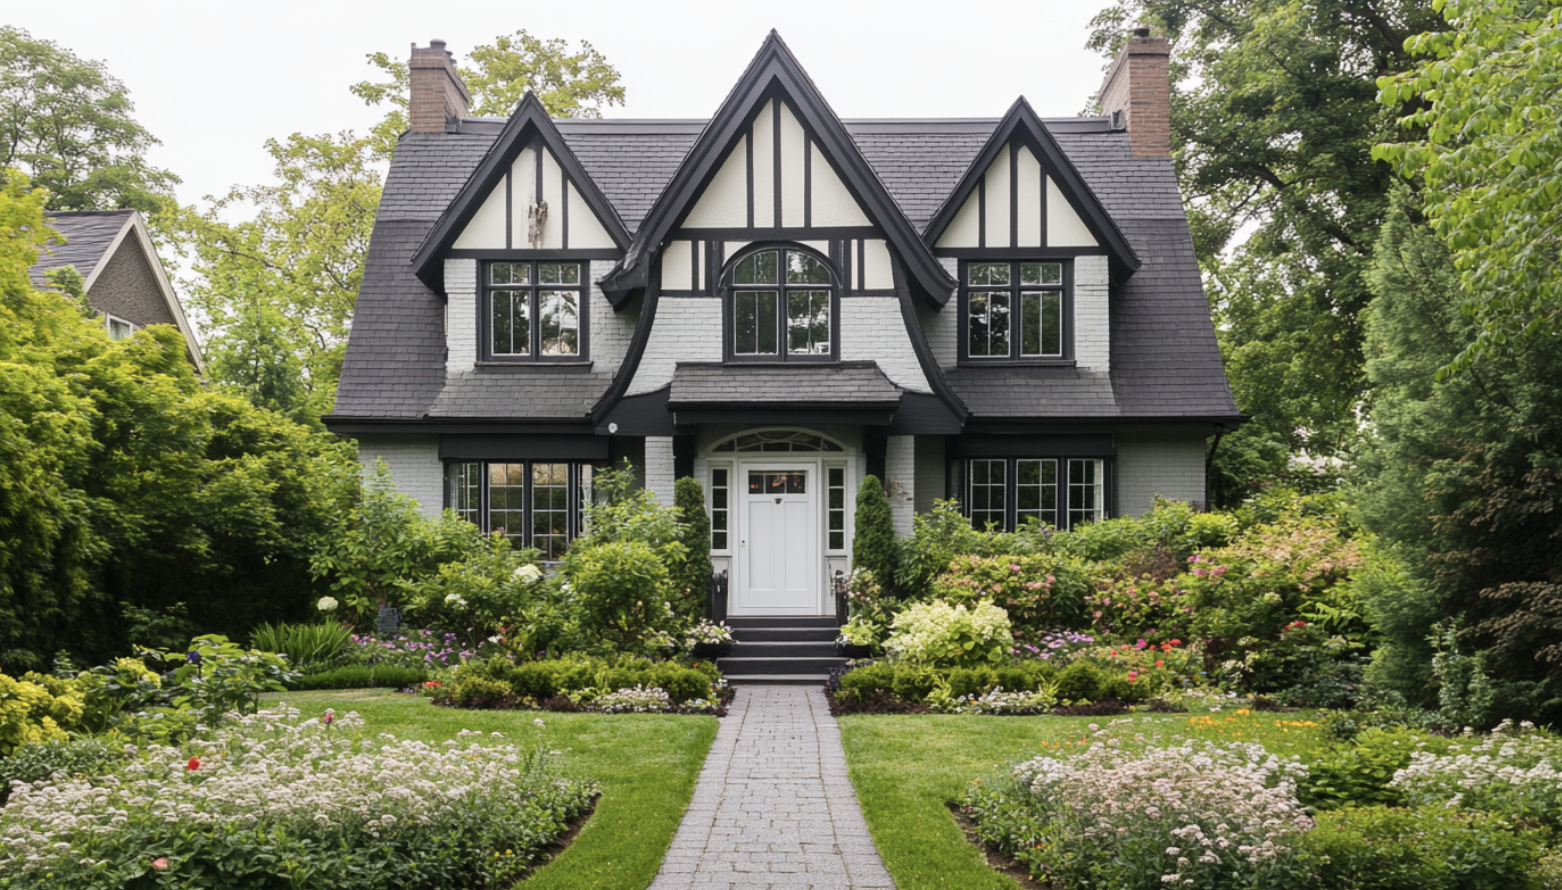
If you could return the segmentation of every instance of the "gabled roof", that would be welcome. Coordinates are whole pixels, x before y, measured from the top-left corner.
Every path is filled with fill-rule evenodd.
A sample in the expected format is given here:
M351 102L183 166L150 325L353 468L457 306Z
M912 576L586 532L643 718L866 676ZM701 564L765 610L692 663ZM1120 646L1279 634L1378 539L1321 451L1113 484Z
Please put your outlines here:
M442 288L442 271L438 262L478 211L492 190L499 185L522 151L535 140L540 140L551 152L619 249L628 249L631 238L620 216L593 179L582 166L534 93L528 91L464 186L433 227L412 259L417 276L438 291Z
M993 131L964 174L924 229L923 238L929 244L936 244L1004 147L1018 139L1040 157L1061 191L1099 244L1107 248L1109 255L1127 271L1136 271L1140 265L1139 258L1113 219L1076 169L1045 123L1023 96L1018 98Z
M887 240L900 255L918 289L938 306L947 301L955 286L859 150L855 142L776 31L772 30L753 61L705 128L644 219L620 264L600 282L604 292L615 305L622 305L631 292L646 287L655 253L671 231L685 216L733 146L739 133L777 88L791 101L799 120L809 129L827 158L838 167L844 181L871 220L883 228Z

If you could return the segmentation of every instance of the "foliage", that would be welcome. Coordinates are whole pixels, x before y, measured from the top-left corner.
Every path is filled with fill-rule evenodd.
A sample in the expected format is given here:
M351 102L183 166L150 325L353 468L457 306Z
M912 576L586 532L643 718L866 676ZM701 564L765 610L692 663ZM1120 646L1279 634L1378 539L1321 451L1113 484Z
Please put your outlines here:
M866 475L860 485L856 499L852 543L853 567L869 571L881 586L893 593L899 558L899 546L896 539L889 501L882 484L876 476Z
M947 696L978 698L998 690L1005 690L1011 693L1032 693L1050 690L1059 674L1055 667L1044 662L1015 663L934 669L924 664L892 661L859 663L836 678L833 694L842 701L861 702L877 696L893 696L909 702L921 702L941 688Z
M1418 705L1436 702L1429 627L1450 620L1461 653L1480 659L1490 675L1495 713L1547 722L1561 714L1562 647L1558 646L1557 602L1562 596L1562 551L1554 518L1562 498L1562 351L1546 346L1491 355L1441 384L1432 380L1436 369L1451 361L1475 335L1475 324L1458 309L1463 294L1445 248L1425 226L1417 223L1414 197L1402 194L1380 241L1373 283L1377 296L1369 329L1371 357L1368 367L1377 394L1373 436L1358 459L1363 522L1385 539L1408 568L1406 577L1390 579L1367 602L1384 635L1384 650L1376 656L1372 674Z
M18 790L0 821L0 888L125 886L139 881L200 881L206 874L229 886L286 885L308 880L333 888L419 888L510 885L524 875L596 796L593 785L558 777L547 765L541 726L532 745L479 744L476 733L463 734L452 745L438 747L385 735L358 740L348 733L363 722L354 714L342 715L330 726L317 719L301 721L297 711L273 710L256 714L188 749L155 746L108 778L59 781ZM108 808L124 814L115 820L83 820L79 813ZM168 809L183 815L166 819Z
M559 696L567 696L585 703L592 703L603 695L626 689L660 689L675 704L707 700L715 694L720 680L720 673L704 662L686 665L668 661L657 662L632 658L595 658L578 656L514 663L500 657L466 663L455 672L449 697L452 703L463 706L480 704L499 695L513 695L517 701L534 705Z
M1299 870L1290 854L1296 837L1313 826L1295 797L1294 777L1306 771L1297 761L1278 758L1257 745L1188 742L1179 747L1136 750L1099 743L1072 757L1041 756L1018 765L991 785L976 784L966 802L980 838L1024 864L1037 879L1057 885L1152 889L1189 880L1201 887L1284 886Z
M96 738L54 739L25 743L0 761L0 800L3 800L12 782L31 783L48 779L57 772L69 777L85 776L90 777L106 774L126 758L125 752Z
M1170 116L1172 151L1216 321L1215 327L1238 406L1254 419L1222 439L1214 461L1213 500L1228 507L1276 480L1293 485L1328 485L1329 479L1292 464L1292 456L1334 457L1358 436L1357 408L1371 398L1363 372L1362 321L1371 297L1365 278L1394 178L1389 166L1371 161L1372 147L1392 134L1397 110L1377 104L1376 78L1410 66L1405 38L1442 25L1429 5L1415 0L1257 0L1118 0L1095 18L1091 48L1114 53L1135 21L1171 38L1173 85Z
M1526 723L1517 726L1506 720L1490 733L1478 737L1468 733L1439 750L1418 750L1411 754L1410 763L1394 776L1390 785L1412 806L1458 808L1499 815L1518 822L1545 826L1554 833L1562 829L1562 741Z
M578 620L587 635L605 641L617 652L653 652L667 649L673 645L671 633L677 629L678 619L670 604L672 578L665 563L656 551L641 541L600 543L587 547L574 546L566 556L563 571L573 588L579 610Z
M194 638L185 651L148 650L143 657L160 657L164 662L176 664L167 683L161 687L173 707L192 711L208 720L214 720L230 711L247 715L257 710L261 693L285 691L287 682L296 676L285 660L275 654L254 649L245 649L219 635L204 635Z
M1360 807L1319 814L1317 827L1300 838L1298 846L1305 861L1317 870L1316 887L1411 888L1434 887L1455 890L1485 890L1498 887L1520 889L1545 887L1535 869L1545 850L1542 833L1516 827L1497 816L1433 809L1395 809L1379 807Z
M457 68L472 97L470 113L477 116L508 117L528 90L536 95L551 117L598 118L604 106L624 105L625 90L619 83L619 74L589 42L582 41L580 50L572 51L566 40L536 38L523 29L512 35L498 35L492 44L477 45L468 57L475 65ZM358 82L350 89L369 106L390 105L392 110L372 130L386 156L407 126L406 110L411 82L407 62L393 60L388 53L378 52L365 57L387 80Z
M5 25L0 28L0 168L17 168L50 193L49 208L55 210L104 210L132 208L151 213L161 209L179 178L146 162L146 152L160 142L131 115L135 108L122 81L109 74L103 62L83 59L54 42L32 37L26 30Z
M1154 645L1142 638L1132 644L1086 647L1074 653L1062 675L1063 688L1072 693L1063 696L1074 701L1096 701L1107 699L1126 701L1141 701L1175 691L1205 685L1202 677L1204 658L1202 648L1196 644L1186 645L1179 639L1166 640ZM1101 679L1095 693L1071 688L1074 676L1088 666L1093 666Z
M1001 661L1008 655L1013 642L1013 635L1006 611L986 602L979 602L970 607L935 601L913 604L896 616L884 646L890 657L936 667L963 666Z
M251 644L255 649L284 655L290 665L303 670L315 665L328 665L339 661L352 637L351 628L335 622L326 621L309 624L262 624L251 633Z
M53 740L64 740L70 730L77 729L84 715L85 703L78 684L44 675L28 673L17 679L0 673L0 756L9 755L24 745Z
M706 510L704 491L699 481L689 477L682 477L675 481L675 504L684 554L682 561L675 571L674 588L678 595L673 607L679 614L692 620L705 615L708 610L708 593L712 571L710 556L711 529L709 515Z
M453 631L462 636L466 650L475 652L484 641L501 634L511 617L522 613L528 601L534 598L544 577L538 563L540 555L535 549L513 550L508 538L496 533L463 559L441 565L435 574L404 579L406 614L421 624Z
M1406 40L1405 50L1420 61L1413 69L1379 78L1379 102L1402 111L1401 124L1411 130L1409 141L1379 145L1373 156L1391 161L1403 176L1424 182L1424 209L1433 230L1448 247L1463 286L1460 309L1475 331L1438 377L1450 370L1467 370L1484 356L1505 350L1552 349L1562 326L1562 261L1562 150L1555 97L1562 80L1562 5L1552 0L1445 0L1431 5L1444 15L1451 30L1431 29Z
M377 665L347 665L316 673L300 676L288 683L290 690L316 690L370 688L404 689L427 681L428 673L422 668L381 664Z
M1031 629L1082 626L1085 622L1085 596L1094 582L1089 566L1080 560L1051 554L1029 556L959 557L953 559L931 585L931 596L953 604L992 603L1003 608L1019 631L1015 636L1023 640Z
M313 555L311 570L315 578L325 580L346 613L346 619L362 626L373 619L382 603L398 607L404 605L408 582L435 575L442 566L466 559L487 547L480 529L448 509L437 519L423 516L414 500L396 491L390 470L378 460L372 474L362 484L358 503L348 513L343 531Z
M363 634L352 635L346 648L346 660L352 664L373 666L386 665L429 670L458 666L463 660L463 652L474 654L463 648L455 633L421 629L386 635Z
M1425 741L1419 736L1403 729L1371 728L1360 733L1347 744L1338 744L1308 765L1308 773L1298 782L1298 797L1306 805L1322 810L1356 806L1394 806L1402 803L1401 793L1390 786L1397 772L1410 764L1412 756Z
M718 646L734 642L734 638L731 630L725 622L713 623L707 619L703 619L684 632L684 645L686 649L691 649L697 645L705 645Z

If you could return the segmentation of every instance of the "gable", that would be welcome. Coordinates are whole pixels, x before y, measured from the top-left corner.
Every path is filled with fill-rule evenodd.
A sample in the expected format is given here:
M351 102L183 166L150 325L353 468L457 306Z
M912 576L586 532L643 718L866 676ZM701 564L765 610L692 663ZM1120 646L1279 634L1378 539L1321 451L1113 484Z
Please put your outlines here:
M765 228L870 227L874 224L797 116L790 102L775 96L760 106L683 219L682 228Z
M989 164L934 246L938 248L1096 248L1099 243L1031 148L1017 141L1011 141Z
M614 249L616 245L603 222L583 199L580 190L566 173L558 157L538 138L518 153L508 169L493 182L469 222L459 230L452 243L455 250L579 249ZM535 206L546 206L547 212L539 242L534 245L529 239L530 209Z

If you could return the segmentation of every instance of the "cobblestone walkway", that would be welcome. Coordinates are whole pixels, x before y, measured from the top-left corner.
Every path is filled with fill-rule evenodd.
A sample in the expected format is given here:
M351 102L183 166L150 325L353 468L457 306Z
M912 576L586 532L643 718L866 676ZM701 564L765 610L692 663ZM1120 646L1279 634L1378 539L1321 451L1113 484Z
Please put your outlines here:
M894 885L871 839L848 777L839 731L820 688L791 686L739 686L730 714L724 719L696 784L693 799L650 890L871 890L894 890Z

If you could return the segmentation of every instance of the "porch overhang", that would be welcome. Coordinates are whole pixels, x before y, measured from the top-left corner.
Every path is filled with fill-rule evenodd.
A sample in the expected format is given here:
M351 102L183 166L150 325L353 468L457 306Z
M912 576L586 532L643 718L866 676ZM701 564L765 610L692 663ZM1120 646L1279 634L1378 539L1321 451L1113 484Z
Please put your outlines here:
M767 424L783 425L833 423L888 427L901 403L902 392L875 363L871 362L742 364L683 363L676 366L666 403L677 428L718 423Z

